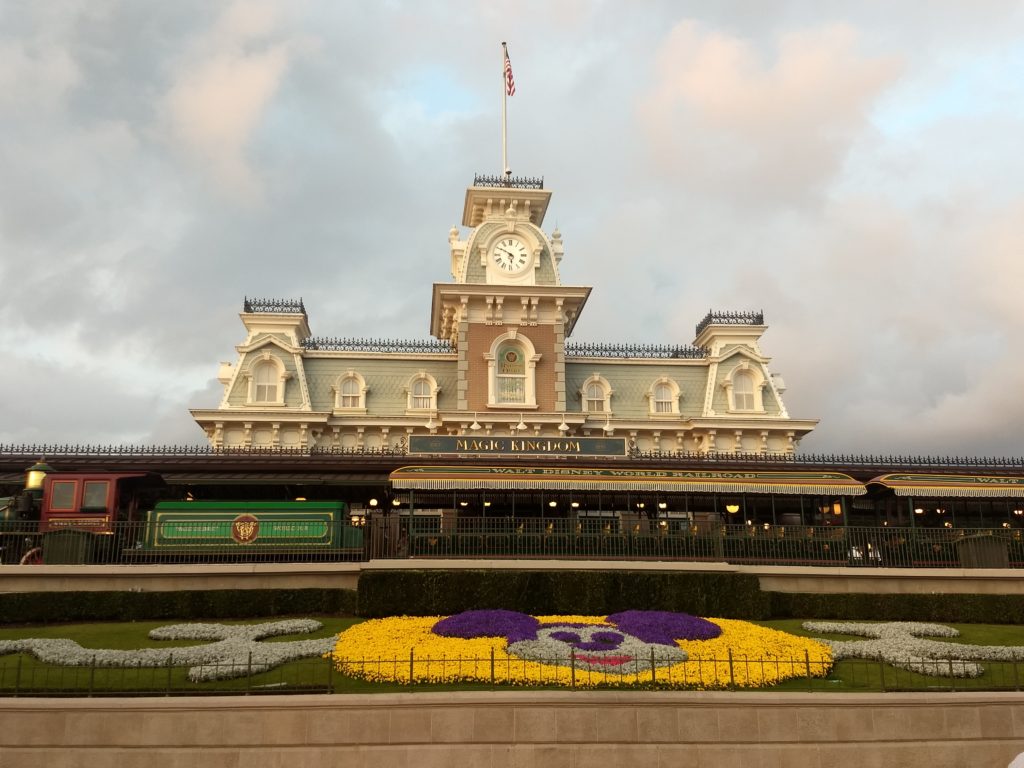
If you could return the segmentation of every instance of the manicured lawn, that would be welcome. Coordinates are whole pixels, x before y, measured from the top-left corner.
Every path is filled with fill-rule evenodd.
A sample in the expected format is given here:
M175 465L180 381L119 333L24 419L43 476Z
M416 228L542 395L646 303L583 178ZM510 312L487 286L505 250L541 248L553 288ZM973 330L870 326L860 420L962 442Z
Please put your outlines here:
M40 692L76 695L115 695L125 691L154 694L235 692L272 693L330 690L339 693L368 693L426 691L486 690L492 687L486 683L404 685L369 682L337 673L325 659L308 659L291 662L264 673L207 683L189 682L186 667L142 668L113 668L63 667L41 663L28 654L0 655L0 694ZM937 678L904 671L879 662L864 660L838 661L827 678L796 678L764 690L822 691L845 692L896 690L963 690L1020 689L1024 679L1024 664L1008 662L984 662L985 672L979 679ZM176 622L168 621L49 625L0 628L0 640L24 638L71 638L86 648L129 649L152 647L182 647L202 643L183 641L152 641L148 637L149 630ZM981 645L1024 645L1024 625L953 625L962 635L952 641ZM331 637L362 620L354 617L314 617L325 625L315 633L270 638L265 643ZM802 620L788 619L756 622L800 636L820 637L801 628ZM829 635L829 639L858 640L853 636ZM247 620L227 623L250 624L258 621Z

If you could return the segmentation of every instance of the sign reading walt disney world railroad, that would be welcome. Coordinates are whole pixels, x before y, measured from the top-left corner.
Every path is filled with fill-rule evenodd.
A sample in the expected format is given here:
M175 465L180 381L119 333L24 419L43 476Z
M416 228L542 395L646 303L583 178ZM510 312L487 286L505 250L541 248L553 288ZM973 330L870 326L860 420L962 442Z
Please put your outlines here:
M626 438L602 437L598 438L588 437L490 437L415 435L409 438L408 454L456 455L549 456L627 456Z

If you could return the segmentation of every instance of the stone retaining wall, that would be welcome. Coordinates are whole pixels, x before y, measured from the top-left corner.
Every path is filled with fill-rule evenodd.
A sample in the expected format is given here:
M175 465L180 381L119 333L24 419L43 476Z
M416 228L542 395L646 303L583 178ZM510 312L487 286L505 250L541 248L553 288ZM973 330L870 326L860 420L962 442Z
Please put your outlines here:
M5 768L140 767L151 768L259 768L263 766L373 768L423 768L461 766L468 768L635 768L754 768L758 766L939 768L1005 766L1024 749L1024 695L1015 693L839 694L684 692L639 693L601 692L474 692L470 693L107 699L0 699L0 764Z

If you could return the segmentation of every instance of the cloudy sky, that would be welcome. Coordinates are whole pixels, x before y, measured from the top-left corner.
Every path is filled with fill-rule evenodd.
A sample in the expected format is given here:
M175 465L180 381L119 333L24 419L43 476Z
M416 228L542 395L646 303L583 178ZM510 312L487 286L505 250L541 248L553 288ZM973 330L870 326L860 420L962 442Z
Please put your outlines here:
M203 441L186 408L217 405L217 366L244 337L238 316L244 296L303 297L316 336L428 337L430 284L449 280L447 231L460 218L464 191L475 173L500 173L501 40L508 40L518 91L509 103L510 166L515 174L542 176L554 195L546 223L564 233L563 282L595 287L574 339L687 344L707 309L764 309L769 327L762 346L786 381L790 415L822 420L803 450L829 452L1023 455L1024 447L1024 3L938 0L911 2L605 2L526 0L517 3L149 0L0 0L0 442L177 443Z

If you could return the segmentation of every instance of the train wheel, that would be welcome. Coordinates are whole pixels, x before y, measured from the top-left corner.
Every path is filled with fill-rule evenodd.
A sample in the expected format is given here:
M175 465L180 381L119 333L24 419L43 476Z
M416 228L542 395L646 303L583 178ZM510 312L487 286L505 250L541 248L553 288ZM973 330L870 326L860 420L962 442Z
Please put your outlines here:
M27 551L21 558L19 564L22 565L40 565L43 563L42 548L37 546Z

